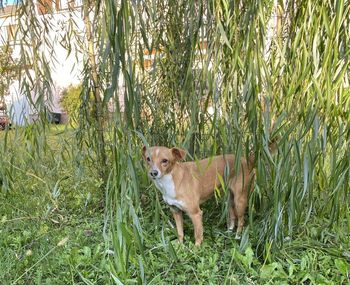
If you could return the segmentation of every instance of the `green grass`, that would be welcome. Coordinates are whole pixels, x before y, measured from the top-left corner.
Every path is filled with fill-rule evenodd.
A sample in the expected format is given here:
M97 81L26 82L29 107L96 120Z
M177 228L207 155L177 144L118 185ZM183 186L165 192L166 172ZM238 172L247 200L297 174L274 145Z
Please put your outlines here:
M247 230L250 239L243 238L241 242L234 240L234 234L226 232L225 219L222 219L222 210L224 201L211 200L204 205L204 216L205 240L202 247L196 248L193 243L193 229L189 219L185 218L185 244L177 245L175 232L169 210L160 199L155 188L146 179L141 165L136 164L140 186L140 207L136 207L142 242L138 243L134 229L135 221L130 225L125 224L123 229L130 232L120 236L117 230L104 236L104 225L117 224L117 208L112 222L107 217L110 213L103 210L103 193L97 171L88 162L83 160L78 164L73 160L62 160L62 140L72 139L73 132L51 129L47 136L54 156L43 156L35 161L37 167L33 168L31 158L19 131L11 133L8 142L8 151L16 149L12 162L14 166L11 189L7 190L1 187L0 230L0 279L2 284L55 284L113 284L117 277L122 281L123 273L118 256L115 238L124 238L127 245L124 284L301 284L345 284L350 282L350 242L346 223L339 228L332 230L328 228L329 219L322 217L313 217L294 237L291 241L286 240L283 248L262 253L259 247L259 229L262 225L260 219L256 218L254 227ZM9 155L3 155L2 160L3 166L8 164ZM63 245L57 246L64 238L69 238ZM120 268L120 273L116 273L114 268ZM3 140L4 133L0 134Z
M1 186L0 198L1 202L0 219L0 256L3 265L0 271L1 284L10 284L22 275L17 284L55 284L72 283L80 274L96 280L102 276L101 270L97 270L101 265L104 249L104 244L101 238L103 225L102 194L99 190L99 181L95 173L82 168L73 167L74 161L62 162L63 153L59 138L64 136L59 134L62 130L53 129L48 138L50 148L55 154L49 157L36 158L37 167L32 167L32 158L25 146L24 141L21 137L21 130L10 131L9 147L3 158L6 163L3 167L13 166L10 189L6 190ZM65 238L69 239L63 247L56 245ZM11 152L14 158L10 161L5 161ZM64 134L66 140L70 135ZM1 139L5 136L2 132Z

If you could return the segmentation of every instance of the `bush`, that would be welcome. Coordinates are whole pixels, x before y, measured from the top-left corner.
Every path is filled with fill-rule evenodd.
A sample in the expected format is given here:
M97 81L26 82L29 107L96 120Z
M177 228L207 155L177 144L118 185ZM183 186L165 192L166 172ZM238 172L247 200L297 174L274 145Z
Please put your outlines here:
M82 89L82 85L81 84L77 85L71 85L62 91L62 98L60 102L63 109L69 114L70 118L74 117L78 114L79 108L81 104L81 100L80 96Z

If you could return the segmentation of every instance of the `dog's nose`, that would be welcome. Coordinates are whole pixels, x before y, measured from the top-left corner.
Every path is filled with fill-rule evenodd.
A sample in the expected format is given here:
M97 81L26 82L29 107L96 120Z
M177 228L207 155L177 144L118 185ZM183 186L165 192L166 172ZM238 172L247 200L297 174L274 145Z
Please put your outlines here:
M156 170L151 170L150 173L151 177L155 178L156 177L158 176L158 171Z

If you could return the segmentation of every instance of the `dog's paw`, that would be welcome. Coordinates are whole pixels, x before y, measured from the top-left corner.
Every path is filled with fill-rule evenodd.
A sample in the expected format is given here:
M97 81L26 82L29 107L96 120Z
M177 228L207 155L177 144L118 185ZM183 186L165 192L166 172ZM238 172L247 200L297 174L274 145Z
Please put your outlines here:
M240 240L241 239L241 235L237 233L236 232L235 238L236 240Z
M231 220L233 221L229 221L227 224L227 229L229 232L233 232L235 228L236 224L235 221Z
M232 233L234 230L234 226L231 227L231 226L227 228L227 232Z

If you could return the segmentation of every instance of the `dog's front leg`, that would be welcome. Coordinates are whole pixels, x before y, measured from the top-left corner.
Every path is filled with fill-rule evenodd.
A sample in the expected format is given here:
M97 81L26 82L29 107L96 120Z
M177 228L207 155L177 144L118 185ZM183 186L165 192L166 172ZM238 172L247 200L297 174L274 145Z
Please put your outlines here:
M179 243L183 243L184 234L183 227L183 216L182 211L179 210L179 209L172 207L171 206L171 211L173 215L176 225L177 232L178 238Z
M202 216L202 212L199 208L192 212L189 212L188 214L191 219L194 226L195 244L196 246L200 246L203 240L203 231Z

